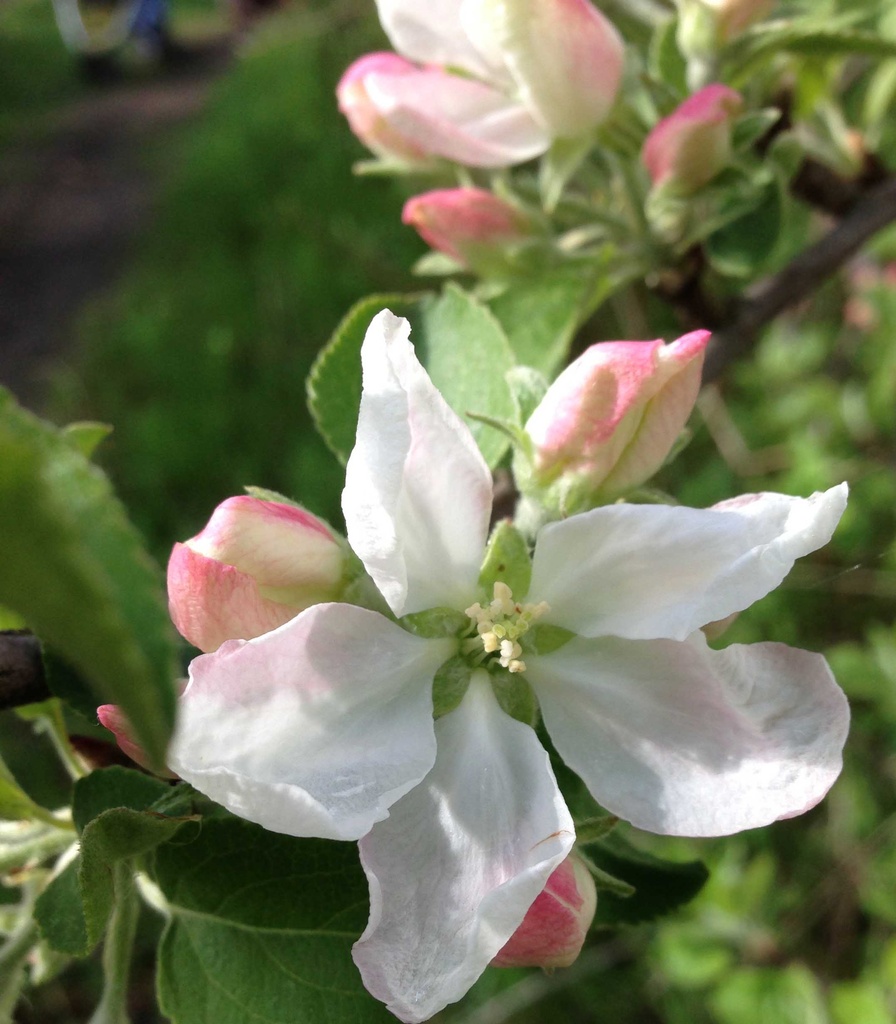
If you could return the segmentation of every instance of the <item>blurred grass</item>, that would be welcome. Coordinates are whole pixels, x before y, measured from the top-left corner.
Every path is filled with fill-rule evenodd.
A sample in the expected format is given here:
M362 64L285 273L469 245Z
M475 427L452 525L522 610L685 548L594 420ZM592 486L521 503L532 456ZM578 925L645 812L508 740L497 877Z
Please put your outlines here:
M305 402L304 381L312 359L353 301L371 291L415 286L406 271L420 250L419 240L400 224L400 195L390 183L352 176L351 164L363 155L335 107L334 86L345 65L371 43L372 24L343 7L339 24L331 24L309 11L286 12L271 19L213 94L201 123L181 139L174 172L136 266L120 289L88 310L80 329L82 345L73 373L60 381L56 409L59 420L90 416L116 425L101 453L127 504L162 558L173 540L196 532L217 502L253 483L299 498L314 510L337 520L342 471L313 430Z

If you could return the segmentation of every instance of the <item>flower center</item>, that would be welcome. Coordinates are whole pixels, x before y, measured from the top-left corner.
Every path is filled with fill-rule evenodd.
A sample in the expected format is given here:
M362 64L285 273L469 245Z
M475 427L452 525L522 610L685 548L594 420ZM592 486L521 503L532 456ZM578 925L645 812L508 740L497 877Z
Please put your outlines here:
M521 660L522 648L519 640L536 620L550 609L547 603L523 604L514 601L510 587L499 581L494 583L493 600L484 607L479 602L465 609L465 614L469 616L476 634L465 640L461 648L466 655L474 655L474 664L479 665L491 655L496 654L498 664L512 673L524 672L526 668L525 662Z

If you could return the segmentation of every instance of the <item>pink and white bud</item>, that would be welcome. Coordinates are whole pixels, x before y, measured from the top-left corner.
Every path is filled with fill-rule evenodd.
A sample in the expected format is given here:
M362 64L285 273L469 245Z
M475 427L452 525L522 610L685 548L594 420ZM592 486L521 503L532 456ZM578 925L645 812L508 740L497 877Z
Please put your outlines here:
M428 162L437 157L476 167L502 167L524 162L545 151L550 143L549 137L524 106L490 84L444 70L437 66L419 67L394 54L375 53L361 59L350 66L337 87L339 105L359 139L378 155L408 163Z
M698 394L705 349L711 335L706 331L695 331L666 346L661 340L608 342L594 344L560 374L530 418L525 428L534 445L533 482L537 490L557 489L568 512L611 499L644 482L659 469L687 421Z
M707 183L729 164L732 155L731 138L733 121L741 109L743 102L740 93L722 84L713 84L705 87L687 99L671 114L657 123L648 135L642 151L641 157L654 185L671 185L686 193L695 191Z
M533 966L549 968L570 966L578 957L595 914L597 897L595 884L586 864L573 852L554 870L542 891L531 906L519 927L491 962L492 967L516 967Z
M350 65L341 78L336 90L339 109L344 114L357 138L373 152L384 158L394 158L404 162L414 163L427 161L428 155L421 145L405 134L390 120L388 106L382 102L382 93L394 79L417 74L419 69L412 63L395 54L387 52L376 52L364 56Z
M176 627L189 642L205 652L214 651L227 639L250 639L280 626L311 605L336 599L344 587L345 547L320 519L293 505L246 496L229 498L218 506L203 531L183 544L175 544L168 566L169 611Z
M97 708L97 716L101 724L114 734L117 743L122 752L134 762L152 772L169 777L174 777L172 773L166 771L158 772L147 754L134 737L133 730L129 721L119 706L114 704L106 704Z
M615 101L621 78L624 60L624 44L617 30L589 0L466 0L463 6L463 23L472 40L483 53L499 53L516 86L517 95L553 138L573 138L587 133L606 118Z
M448 255L464 266L474 268L500 261L503 247L526 240L530 235L530 224L527 218L513 206L490 192L479 188L454 188L434 190L412 198L405 204L402 215L403 222L415 228L421 236L431 247Z

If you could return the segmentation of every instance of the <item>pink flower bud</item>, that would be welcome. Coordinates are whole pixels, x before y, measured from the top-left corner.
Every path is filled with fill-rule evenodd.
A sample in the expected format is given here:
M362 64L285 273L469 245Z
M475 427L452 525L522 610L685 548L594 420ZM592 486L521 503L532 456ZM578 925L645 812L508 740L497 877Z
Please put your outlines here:
M720 84L712 84L700 90L681 104L672 114L658 122L648 135L642 151L642 161L649 173L654 186L669 183L684 192L696 191L708 182L731 161L731 123L742 107L742 97L734 90Z
M528 221L516 208L488 191L476 188L455 188L431 191L412 198L405 204L402 216L403 223L413 226L430 246L447 254L464 266L475 268L500 258L502 246L525 240L529 236Z
M537 489L558 487L563 506L570 512L583 505L591 505L598 495L606 501L644 482L659 469L684 426L696 399L709 331L695 331L666 346L660 341L601 342L590 347L558 376L525 426L535 448L533 481Z
M175 544L168 566L169 609L175 626L187 640L205 652L215 651L226 639L249 639L278 627L310 605L335 599L342 589L345 558L343 546L324 523L306 511L287 504L240 495L220 503L204 530L183 544Z
M114 734L118 746L132 761L152 772L156 772L155 767L142 747L134 738L133 731L129 721L119 706L114 704L106 704L97 708L97 716L101 724ZM172 773L166 772L160 772L167 777L174 777Z
M543 890L532 904L519 927L491 962L492 966L503 967L536 966L546 968L570 966L579 955L595 913L597 897L594 881L587 867L576 854L572 853L552 873Z
M394 79L419 73L416 66L398 55L386 52L377 52L361 57L346 70L337 86L336 92L340 111L345 115L354 134L373 152L382 157L391 157L409 163L425 161L429 156L422 146L404 133L389 119L388 110L381 100L381 90Z

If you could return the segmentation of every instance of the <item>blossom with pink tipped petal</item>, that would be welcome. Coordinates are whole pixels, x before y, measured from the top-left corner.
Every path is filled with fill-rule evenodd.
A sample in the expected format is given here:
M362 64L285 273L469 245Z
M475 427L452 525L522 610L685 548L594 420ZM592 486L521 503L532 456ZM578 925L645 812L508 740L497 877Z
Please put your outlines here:
M490 964L497 967L535 967L550 968L570 966L579 955L595 913L597 900L596 886L590 872L582 860L573 851L551 874L543 890L532 904L520 925Z
M693 192L705 185L731 161L731 124L742 107L742 98L738 92L722 84L711 84L700 90L682 103L672 114L658 122L648 135L641 156L654 185L672 184L683 192Z
M168 566L169 609L175 626L188 641L205 652L216 650L224 640L253 638L281 625L312 604L337 598L344 584L345 552L343 545L320 519L293 505L246 496L228 498L218 506L203 531L184 543L175 544Z
M709 332L695 331L666 346L662 341L602 342L591 346L558 376L525 426L534 446L534 463L531 482L540 494L549 489L558 505L568 512L610 499L644 482L659 469L684 426L696 400Z
M345 115L354 134L373 152L382 157L392 157L404 162L421 162L428 160L428 155L421 145L405 134L393 123L377 102L383 88L393 79L416 74L418 70L414 64L395 54L388 52L376 52L364 56L352 63L339 81L336 91L339 109Z
M488 191L477 188L454 188L435 190L413 197L404 206L402 217L404 223L413 226L431 247L445 253L464 266L475 268L499 260L504 246L525 240L530 234L529 221L515 207Z
M356 135L377 154L414 164L436 156L475 167L504 167L528 161L544 153L555 139L583 135L605 119L616 98L625 53L618 32L588 0L442 0L424 5L415 0L378 0L379 19L399 55L374 53L351 65L337 88L340 107Z

